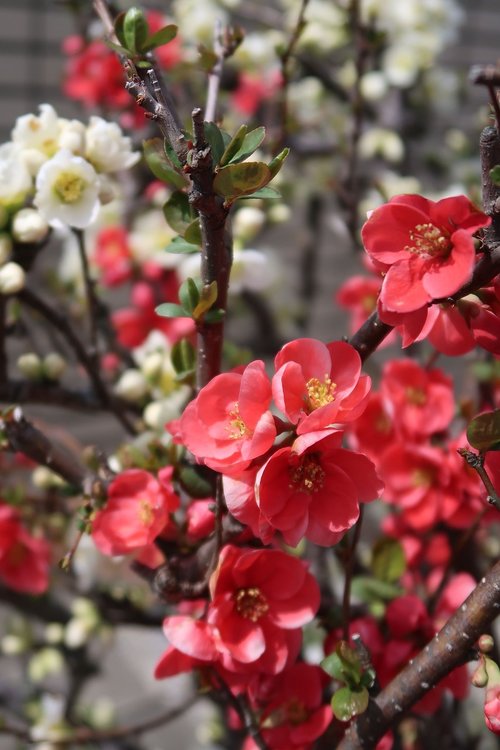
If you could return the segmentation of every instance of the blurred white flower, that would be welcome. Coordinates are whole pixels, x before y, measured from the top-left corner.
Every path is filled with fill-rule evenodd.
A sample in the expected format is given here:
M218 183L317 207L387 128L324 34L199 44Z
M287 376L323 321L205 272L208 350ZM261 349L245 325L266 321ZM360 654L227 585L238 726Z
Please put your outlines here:
M390 162L400 162L404 155L404 146L402 140L395 131L383 128L372 128L363 133L359 142L359 149L360 155L364 158L371 158L379 156Z
M12 223L12 235L15 240L22 243L34 243L41 242L47 235L49 231L49 225L39 211L33 208L23 208L15 214Z
M137 263L141 264L148 261L152 261L164 268L174 268L178 266L183 256L165 252L165 248L169 245L176 233L167 225L162 209L151 209L141 214L135 218L129 237L129 245L133 256Z
M61 130L58 141L58 145L59 149L66 149L77 155L84 156L85 142L85 137L86 131L85 126L81 121L73 119L73 120L60 119L59 121Z
M86 131L86 147L85 156L92 164L97 172L109 173L127 169L137 163L141 157L141 153L132 151L131 139L123 135L122 131L116 123L108 122L97 116L90 117L89 125Z
M0 146L0 206L7 208L22 204L33 188L33 181L31 175L22 158L19 148L14 144L10 142Z
M22 267L18 264L12 261L0 267L0 294L5 295L15 294L23 289L25 284L25 273Z
M34 150L40 152L45 159L52 157L59 148L59 137L62 127L61 122L54 108L48 104L41 104L39 108L40 112L39 116L32 114L24 115L18 118L11 135L12 141L24 150Z
M130 368L124 371L117 382L114 387L114 392L120 397L128 401L134 402L142 400L149 390L149 385L146 378L140 370Z
M34 204L53 227L63 224L80 229L87 227L96 217L100 206L99 199L99 180L96 172L90 163L81 157L75 156L69 151L61 150L41 167L36 180L36 192Z

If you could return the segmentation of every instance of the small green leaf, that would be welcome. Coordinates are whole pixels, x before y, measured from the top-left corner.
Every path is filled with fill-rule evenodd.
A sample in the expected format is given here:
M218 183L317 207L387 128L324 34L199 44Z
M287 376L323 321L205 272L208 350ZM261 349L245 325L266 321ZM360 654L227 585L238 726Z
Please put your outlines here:
M179 291L179 299L185 310L191 314L198 304L200 300L200 292L197 285L193 279L189 277L181 284Z
M222 309L212 309L205 313L204 317L204 321L211 324L221 322L226 317L226 312Z
M214 180L213 186L215 191L225 197L228 202L232 201L243 195L250 195L267 184L271 178L267 165L262 162L246 162L241 164L229 165L219 170Z
M165 248L167 252L174 254L191 254L196 253L200 251L199 245L188 242L183 238L179 236L176 236L169 245Z
M191 243L199 248L201 247L202 243L202 235L201 230L200 223L198 218L196 218L189 225L184 233L184 238L186 242Z
M180 305L172 303L161 303L155 310L156 314L162 317L186 317L190 314Z
M178 28L174 23L163 27L153 34L147 37L142 47L142 51L146 52L169 43L171 41L176 37Z
M164 150L162 140L158 138L143 141L143 146L145 159L150 169L156 178L162 181L173 185L178 188L186 187L189 184L187 178L183 175L176 172L168 162Z
M220 165L223 166L227 165L233 157L238 151L242 145L246 135L247 135L248 128L245 124L240 126L240 127L227 146L220 160Z
M198 320L207 312L208 312L215 302L217 298L218 291L217 290L217 282L214 280L208 285L203 286L200 295L199 302L193 310L193 316L194 320Z
M124 12L119 13L115 20L114 25L114 30L117 37L119 41L120 45L124 46L126 45L123 27L124 25L124 21L126 13Z
M395 539L386 538L378 541L374 547L371 568L375 577L380 580L390 583L397 582L406 570L406 558L402 546L399 541Z
M208 48L204 44L199 44L198 47L199 57L197 63L199 68L207 73L211 72L218 60L218 57L216 53Z
M148 36L149 31L146 18L142 10L136 7L132 7L126 12L123 23L123 34L127 47L135 54L141 51L143 45Z
M192 222L194 218L187 194L180 191L174 191L163 206L163 212L166 220L170 227L183 236L186 230Z
M278 173L281 169L285 160L290 152L290 148L286 147L275 157L271 161L268 165L273 179Z
M500 186L500 164L492 168L489 173L491 179L494 185Z
M211 496L213 492L213 488L208 480L201 476L196 468L188 466L181 468L179 474L179 479L184 488L192 498L206 498Z
M372 578L368 576L356 576L352 582L352 592L355 597L366 603L385 601L389 601L403 594L402 588L394 584Z
M205 135L206 139L210 146L212 155L212 158L214 166L218 165L225 149L225 146L223 136L220 130L214 122L204 122Z
M347 683L350 687L355 688L360 687L362 676L362 667L358 656L346 641L339 641L334 652L328 655L321 663L322 669L335 679L341 682Z
M144 60L140 60L135 63L135 64L137 68L145 69L149 69L152 68L152 63L148 61Z
M266 186L252 193L241 198L245 200L252 199L260 199L264 200L281 198L281 193L273 187Z
M118 45L114 43L109 40L104 40L107 47L121 55L129 58L133 56L133 53L125 47Z
M166 156L175 169L182 170L182 166L176 153L169 141L165 137L164 142L164 151ZM189 182L186 178L186 184Z
M230 159L228 163L233 164L241 162L254 153L264 140L265 136L265 128L261 126L246 134L240 147L234 155Z
M194 369L196 362L196 353L194 348L190 342L184 338L174 344L171 351L171 361L175 371L178 375Z
M353 717L358 716L366 711L369 701L369 696L368 692L365 688L355 691L347 687L342 687L334 693L331 702L332 711L337 719L344 722L350 721Z
M474 418L469 424L467 428L467 439L471 446L482 452L500 450L500 409L495 411L482 414Z

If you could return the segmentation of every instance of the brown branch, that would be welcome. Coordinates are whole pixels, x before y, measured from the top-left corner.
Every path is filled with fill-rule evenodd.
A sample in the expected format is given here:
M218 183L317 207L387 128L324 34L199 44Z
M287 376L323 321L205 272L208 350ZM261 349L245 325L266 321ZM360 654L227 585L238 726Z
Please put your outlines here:
M337 750L370 750L393 724L435 685L455 668L467 661L469 652L478 638L500 613L500 562L497 562L487 575L481 580L475 589L434 638L370 704L367 710L347 731L345 736Z
M464 448L460 448L457 452L462 456L469 466L471 466L476 472L480 478L487 492L487 502L498 511L500 511L500 499L491 479L488 474L484 466L485 454L477 454Z
M112 413L129 434L136 435L136 429L125 413L124 404L109 393L105 383L102 379L99 370L99 366L92 355L88 353L85 347L69 322L66 316L58 312L31 290L24 288L17 296L20 301L38 313L58 331L65 339L74 352L78 360L85 370L91 382L97 396L101 401L102 405Z
M71 454L63 448L49 440L39 429L26 420L20 407L16 407L0 417L0 432L8 450L23 453L37 463L47 467L56 473L72 485L79 487L83 485L87 475L86 469L75 456Z
M99 304L95 290L95 283L91 276L88 259L85 248L84 235L83 231L75 229L73 234L76 236L84 284L89 322L90 352L87 353L92 360L94 368L98 367L99 354L98 345L98 326L97 322L99 315Z
M191 156L190 172L192 187L189 193L189 200L199 215L202 237L201 270L201 278L204 288L215 281L217 285L217 298L213 307L225 311L227 307L227 293L232 260L232 241L226 225L229 210L222 197L216 194L213 189L213 166L211 152L205 138L202 109L197 108L192 112L194 135L194 146ZM224 321L209 323L202 319L197 322L197 362L196 385L199 390L220 372L224 334Z
M218 684L220 690L227 701L233 708L236 712L246 732L253 740L256 746L261 750L268 750L268 747L261 734L255 717L244 695L234 695L225 681L218 672L213 671L213 675L215 680Z
M47 737L33 740L30 728L22 728L6 722L0 724L0 733L9 735L32 744L47 744L51 746L68 747L77 743L90 743L95 744L107 741L127 738L146 733L177 719L193 706L200 696L195 695L176 707L168 710L154 718L131 725L113 729L96 731L86 727L68 729L70 735L66 737Z
M348 552L344 567L345 571L345 578L342 607L343 613L343 639L349 641L349 629L351 610L351 587L355 561L356 549L360 539L363 517L363 508L361 505L359 518L355 526L351 545L348 547Z

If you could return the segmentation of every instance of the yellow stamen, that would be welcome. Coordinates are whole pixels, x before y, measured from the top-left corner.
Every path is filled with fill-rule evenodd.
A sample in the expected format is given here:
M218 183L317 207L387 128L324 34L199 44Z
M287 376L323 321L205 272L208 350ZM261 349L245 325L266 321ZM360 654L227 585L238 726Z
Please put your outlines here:
M62 172L58 177L53 186L53 191L61 202L67 204L73 204L80 200L87 186L87 182L80 176L72 172Z
M311 411L331 403L335 398L334 394L336 389L336 384L331 379L328 374L325 374L323 382L317 378L311 378L306 384L308 405Z
M266 614L269 609L269 605L259 588L253 587L238 590L235 595L236 603L236 609L241 616L256 623L262 616Z
M416 225L414 230L409 232L410 239L412 244L405 246L404 249L411 253L417 254L427 258L447 255L451 247L449 237L439 228L430 223Z

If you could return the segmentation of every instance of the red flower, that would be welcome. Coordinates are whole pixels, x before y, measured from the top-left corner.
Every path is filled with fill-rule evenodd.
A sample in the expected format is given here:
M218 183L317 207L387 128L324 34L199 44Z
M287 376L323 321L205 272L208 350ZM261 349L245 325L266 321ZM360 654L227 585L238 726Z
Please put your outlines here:
M126 230L122 227L118 226L112 226L101 229L96 238L96 243L92 257L92 261L98 268L100 272L100 279L105 286L116 286L130 279L132 274L132 257L130 248L128 244L128 238Z
M359 516L359 502L371 501L380 495L382 485L371 461L364 455L340 448L342 433L321 431L298 437L292 446L277 450L258 473L256 485L257 502L263 515L271 527L281 532L286 543L295 546L304 537L317 544L327 546L334 544L355 524Z
M45 539L31 535L21 523L19 515L15 509L0 501L0 578L6 585L14 590L36 595L41 594L47 589L49 580L50 547Z
M169 514L179 508L179 500L170 483L173 467L167 467L159 472L158 479L148 472L140 469L130 469L123 472L109 484L106 506L96 514L92 522L92 536L95 543L102 553L108 555L118 555L127 554L152 543L169 521Z
M380 299L386 310L398 312L410 312L418 309L435 299L447 297L455 292L470 278L475 258L475 251L472 236L479 228L489 225L491 219L476 209L465 196L457 196L434 202L417 195L401 195L393 198L386 204L374 210L362 230L362 237L367 251L372 258L389 266L382 287Z
M254 361L248 365L242 373L231 372L216 376L201 390L196 399L187 406L178 425L180 440L200 461L215 470L230 473L245 469L252 460L266 453L271 447L276 436L276 429L273 416L269 410L271 398L271 385L262 361Z
M275 373L272 383L274 399L278 407L293 424L298 424L297 433L302 434L356 419L364 410L371 383L369 376L361 375L361 360L357 351L345 342L334 342L327 345L315 339L304 338L295 340L283 346L275 359Z
M244 665L260 661L260 670L275 674L285 668L288 658L288 641L285 631L293 631L312 621L321 601L318 584L301 560L277 550L245 550L229 545L222 549L217 568L210 580L212 601L209 607L208 621L214 630L218 650L221 654L224 667L238 672L238 662Z
M426 370L410 359L404 360L392 360L385 365L381 384L381 392L396 429L408 438L418 440L439 432L447 430L454 415L455 405L451 379L438 369Z

